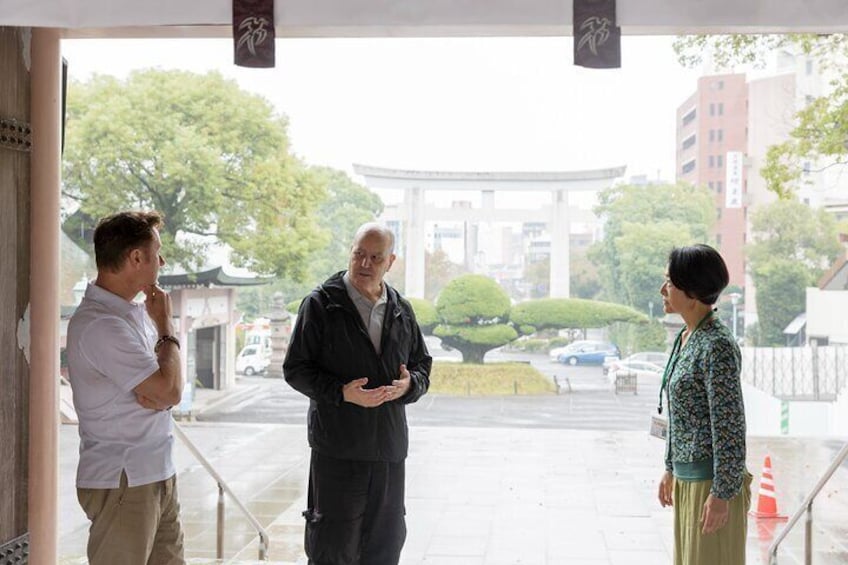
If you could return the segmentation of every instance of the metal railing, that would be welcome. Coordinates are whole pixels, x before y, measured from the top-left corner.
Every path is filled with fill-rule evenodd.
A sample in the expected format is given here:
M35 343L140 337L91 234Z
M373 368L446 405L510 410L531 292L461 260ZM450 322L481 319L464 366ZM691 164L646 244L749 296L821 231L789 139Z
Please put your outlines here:
M254 516L238 498L210 463L187 436L178 423L173 422L176 434L216 482L218 487L217 520L216 557L219 561L224 559L225 503L225 493L230 496L232 500L241 511L249 522L258 533L259 541L258 559L266 562L269 545L269 538L266 531Z
M812 343L810 346L769 348L761 347L742 347L742 380L760 390L784 400L798 400L833 401L848 384L848 346L840 345L818 346Z
M805 565L812 565L812 545L813 523L812 509L813 501L838 468L848 457L848 444L845 444L818 482L806 498L799 509L792 515L787 524L776 537L768 549L769 565L778 565L777 553L780 543L785 539L792 528L800 519L805 514L804 561Z

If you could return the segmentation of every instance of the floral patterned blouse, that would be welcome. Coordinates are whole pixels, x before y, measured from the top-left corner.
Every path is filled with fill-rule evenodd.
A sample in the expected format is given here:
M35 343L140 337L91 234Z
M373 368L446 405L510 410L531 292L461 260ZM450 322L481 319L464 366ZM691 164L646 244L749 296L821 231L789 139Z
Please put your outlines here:
M710 493L721 499L730 499L740 491L745 471L746 447L746 427L740 378L741 358L739 349L730 331L715 315L711 313L692 334L687 342L669 361L669 367L673 367L666 388L669 411L669 422L665 466L670 472L673 468L672 462L691 463L713 460L713 482Z

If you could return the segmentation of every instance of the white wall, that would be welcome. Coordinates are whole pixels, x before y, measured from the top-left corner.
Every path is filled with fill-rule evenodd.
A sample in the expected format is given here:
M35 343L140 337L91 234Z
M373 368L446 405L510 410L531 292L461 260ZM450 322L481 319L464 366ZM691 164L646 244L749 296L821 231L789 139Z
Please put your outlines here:
M815 401L789 401L789 430L787 435L793 437L848 437L848 392L843 391L835 402ZM746 415L747 436L781 436L781 401L743 382L743 392Z
M848 291L829 291L811 287L806 289L806 304L807 320L806 333L808 337L827 336L831 343L848 343L848 316L844 315L848 312ZM842 313L842 315L835 315L835 313Z

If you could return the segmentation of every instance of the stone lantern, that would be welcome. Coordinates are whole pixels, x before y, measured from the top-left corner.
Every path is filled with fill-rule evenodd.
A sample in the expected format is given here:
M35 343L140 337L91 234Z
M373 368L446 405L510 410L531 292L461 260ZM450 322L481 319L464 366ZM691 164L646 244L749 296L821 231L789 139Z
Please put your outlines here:
M283 294L280 292L275 292L272 298L272 309L269 315L271 334L270 338L271 346L270 362L268 368L266 369L265 376L271 378L283 378L282 367L283 361L287 350L290 333L290 315L286 310Z

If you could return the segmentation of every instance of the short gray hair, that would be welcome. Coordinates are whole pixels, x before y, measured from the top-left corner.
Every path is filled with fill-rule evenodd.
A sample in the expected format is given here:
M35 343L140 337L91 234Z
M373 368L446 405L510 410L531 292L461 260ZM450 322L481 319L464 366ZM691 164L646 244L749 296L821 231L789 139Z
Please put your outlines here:
M394 232L385 225L377 222L368 222L361 225L357 230L354 236L353 245L355 245L363 237L367 234L376 234L389 240L389 253L394 255L395 247L395 237Z

